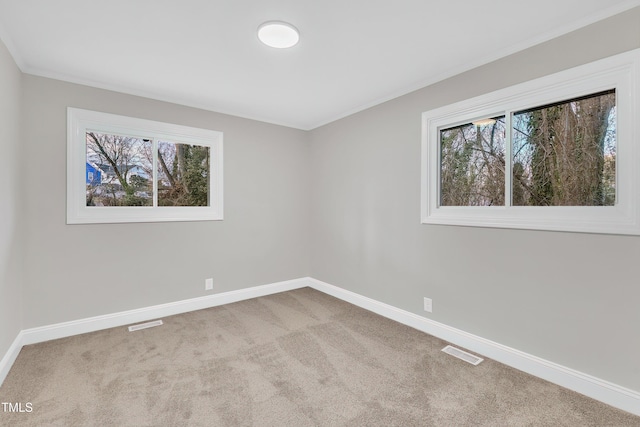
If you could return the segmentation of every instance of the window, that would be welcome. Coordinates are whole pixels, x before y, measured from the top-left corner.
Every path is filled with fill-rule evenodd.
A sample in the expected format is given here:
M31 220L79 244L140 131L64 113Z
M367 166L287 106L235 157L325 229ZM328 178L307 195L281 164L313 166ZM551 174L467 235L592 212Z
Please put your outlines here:
M422 223L623 234L640 234L640 200L639 195L640 151L638 109L640 74L640 51L634 51L423 113L422 178Z
M67 224L98 223L221 220L223 203L222 190L222 132L213 131L72 108L68 108L67 175Z

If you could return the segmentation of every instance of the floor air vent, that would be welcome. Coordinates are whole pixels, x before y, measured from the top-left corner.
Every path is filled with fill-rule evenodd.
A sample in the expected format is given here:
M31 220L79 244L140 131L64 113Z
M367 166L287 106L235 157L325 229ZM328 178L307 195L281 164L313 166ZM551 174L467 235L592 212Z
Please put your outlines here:
M157 321L153 321L139 324L130 326L128 328L129 332L131 332L139 330L153 327L162 325L163 324L162 320L155 320Z
M469 363L473 365L477 365L483 361L484 359L454 347L447 345L442 351L453 356Z

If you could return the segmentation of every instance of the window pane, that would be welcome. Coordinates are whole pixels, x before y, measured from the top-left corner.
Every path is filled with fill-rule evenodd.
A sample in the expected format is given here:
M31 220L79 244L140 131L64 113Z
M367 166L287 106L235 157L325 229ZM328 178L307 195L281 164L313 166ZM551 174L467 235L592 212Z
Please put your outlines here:
M158 144L158 206L209 206L210 186L209 178L210 162L210 147L161 141Z
M505 206L505 116L500 116L446 129L440 131L441 160L440 165L440 206L489 206L496 205Z
M86 206L151 206L153 202L152 185L152 144L150 140L126 136L94 132L86 132Z
M513 206L611 206L615 204L616 175L616 111L614 90L515 113L513 117Z

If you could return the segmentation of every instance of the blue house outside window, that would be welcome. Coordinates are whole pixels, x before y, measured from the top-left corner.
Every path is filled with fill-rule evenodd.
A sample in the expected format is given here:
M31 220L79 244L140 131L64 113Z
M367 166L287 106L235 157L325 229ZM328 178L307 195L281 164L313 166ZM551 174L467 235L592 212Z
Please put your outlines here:
M86 165L86 184L90 186L96 186L101 184L102 171L94 166L87 162Z

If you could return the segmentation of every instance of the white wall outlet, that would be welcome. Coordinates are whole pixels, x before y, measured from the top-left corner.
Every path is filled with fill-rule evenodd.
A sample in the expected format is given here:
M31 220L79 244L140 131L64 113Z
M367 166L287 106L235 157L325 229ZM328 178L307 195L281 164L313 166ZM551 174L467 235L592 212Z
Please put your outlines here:
M212 290L213 288L213 278L209 278L205 280L205 290Z
M428 312L432 312L432 299L424 297L424 310Z

